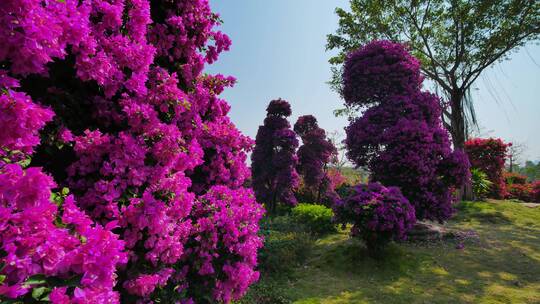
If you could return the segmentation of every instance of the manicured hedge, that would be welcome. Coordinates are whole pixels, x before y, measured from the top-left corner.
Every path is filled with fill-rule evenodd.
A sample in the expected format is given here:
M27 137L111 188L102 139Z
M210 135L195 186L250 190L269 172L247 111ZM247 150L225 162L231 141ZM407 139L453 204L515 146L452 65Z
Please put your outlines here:
M332 222L333 214L332 209L329 208L322 205L308 204L302 203L293 208L291 212L292 217L296 222L300 223L306 227L311 233L320 234L335 232L336 230L336 225Z

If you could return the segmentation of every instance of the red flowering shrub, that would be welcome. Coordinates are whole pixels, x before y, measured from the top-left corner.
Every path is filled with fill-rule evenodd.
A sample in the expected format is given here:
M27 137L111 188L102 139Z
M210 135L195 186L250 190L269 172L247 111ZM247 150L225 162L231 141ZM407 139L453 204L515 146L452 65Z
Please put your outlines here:
M531 188L532 188L531 193L531 197L533 202L538 203L540 203L540 181L535 181L534 183L533 181Z
M336 222L343 225L352 223L351 234L364 240L371 255L376 257L385 246L392 240L400 240L405 239L407 231L411 229L416 222L415 211L413 207L397 187L385 187L378 183L370 183L366 185L360 184L351 189L349 195L335 204L333 208Z
M503 175L505 180L506 185L519 184L521 184L522 185L527 183L527 176L516 173L504 171Z
M513 184L507 185L506 189L507 191L507 198L518 199L527 202L529 202L533 200L533 189L532 184L527 183L525 184Z
M442 127L440 102L437 96L420 90L422 81L419 61L410 55L404 45L387 41L374 41L349 54L345 62L343 78L343 95L348 106L354 106L364 109L362 116L352 120L346 128L347 137L345 141L348 157L356 166L367 166L371 174L371 180L379 182L387 186L397 186L415 208L417 218L441 221L448 219L452 215L453 190L460 187L469 176L467 158L461 150L452 150L447 131Z
M53 303L160 303L228 302L240 298L259 275L255 270L257 251L263 244L257 233L262 210L251 191L242 187L250 172L244 163L253 141L241 134L227 116L230 106L217 95L235 82L233 77L201 74L205 66L212 63L231 45L230 38L215 29L219 21L206 0L153 1L145 0L73 0L51 1L14 0L2 2L0 10L0 177L0 302L14 300L27 303L48 298ZM57 194L67 186L73 195Z
M485 173L493 184L488 197L496 198L500 199L505 197L507 193L503 173L505 160L507 153L507 149L510 144L506 144L501 139L487 138L489 139L475 138L465 142L465 150L468 156L472 168L476 168Z

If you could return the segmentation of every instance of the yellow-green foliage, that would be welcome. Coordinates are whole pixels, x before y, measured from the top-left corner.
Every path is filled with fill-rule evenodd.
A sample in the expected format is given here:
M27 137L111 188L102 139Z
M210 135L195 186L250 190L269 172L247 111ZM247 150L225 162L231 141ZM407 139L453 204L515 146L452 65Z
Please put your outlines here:
M336 227L332 221L333 213L331 209L322 205L310 204L299 204L292 209L291 214L293 219L298 223L302 224L307 228L309 232L316 234L323 234L327 233L336 232Z

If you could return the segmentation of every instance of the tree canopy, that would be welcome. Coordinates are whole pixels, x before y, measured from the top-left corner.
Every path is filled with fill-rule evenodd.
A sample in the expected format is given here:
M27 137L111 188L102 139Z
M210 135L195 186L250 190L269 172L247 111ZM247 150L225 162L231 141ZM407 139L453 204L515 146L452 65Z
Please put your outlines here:
M455 146L462 147L467 135L469 125L477 123L472 100L467 96L471 86L485 69L497 61L507 59L511 53L529 41L538 38L540 31L540 2L533 0L482 0L478 1L446 0L424 0L410 1L388 0L350 0L350 11L337 7L336 12L339 17L339 27L336 33L327 36L327 49L341 51L330 59L334 76L330 84L340 92L342 87L341 79L342 65L348 53L362 45L374 40L384 39L406 43L413 55L420 60L423 74L433 80L443 95L443 116L445 125L452 135Z

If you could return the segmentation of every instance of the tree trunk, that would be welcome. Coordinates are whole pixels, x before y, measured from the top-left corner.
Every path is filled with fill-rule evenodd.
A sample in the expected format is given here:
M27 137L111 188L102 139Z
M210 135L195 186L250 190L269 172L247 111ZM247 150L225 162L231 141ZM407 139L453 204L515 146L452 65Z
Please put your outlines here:
M465 119L463 113L463 94L459 92L452 93L450 102L451 104L451 122L450 120L451 128L450 133L451 133L454 149L464 149L464 145L466 138Z
M509 162L510 160L509 168L509 172L512 173L513 171L513 155L511 155L513 154L509 155Z
M451 93L450 103L451 105L451 119L450 123L451 127L450 133L451 133L454 149L464 149L465 142L467 137L466 130L464 113L463 108L463 102L464 94L459 90L455 90L457 91ZM472 184L470 180L463 185L458 194L458 200L472 200L473 198Z

